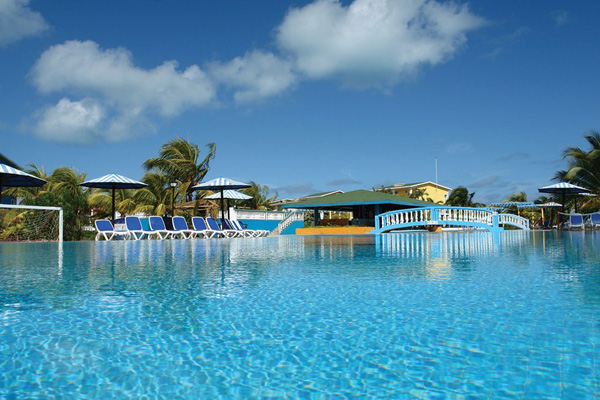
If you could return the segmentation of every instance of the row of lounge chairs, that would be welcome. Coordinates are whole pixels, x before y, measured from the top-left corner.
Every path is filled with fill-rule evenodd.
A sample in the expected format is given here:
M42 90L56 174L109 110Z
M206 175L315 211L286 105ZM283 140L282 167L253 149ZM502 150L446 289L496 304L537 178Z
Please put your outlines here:
M593 213L586 218L581 214L569 214L569 220L564 223L563 227L570 230L577 229L585 229L586 226L592 229L597 229L600 225L600 213Z
M270 231L264 230L252 230L246 228L236 220L222 219L223 227L219 226L216 220L212 218L192 217L192 228L190 229L184 217L180 216L176 216L172 218L173 229L167 229L164 219L159 216L152 216L148 218L141 218L134 216L127 216L125 219L125 230L116 230L110 220L96 220L95 223L97 234L95 240L129 239L133 240L148 239L156 238L160 240L178 238L184 239L203 238L207 239L214 238L257 237L263 237L268 235Z

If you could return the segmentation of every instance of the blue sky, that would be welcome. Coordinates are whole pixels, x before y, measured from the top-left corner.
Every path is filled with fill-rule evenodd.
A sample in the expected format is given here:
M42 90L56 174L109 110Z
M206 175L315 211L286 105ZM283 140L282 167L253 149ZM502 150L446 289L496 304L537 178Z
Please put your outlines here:
M567 167L561 152L568 146L586 146L582 135L599 128L600 94L599 1L479 1L470 3L415 0L291 1L82 1L0 0L0 152L24 166L32 162L51 171L58 166L71 166L93 178L113 172L140 179L144 172L141 163L157 154L161 144L179 135L202 146L216 141L218 150L207 179L222 176L265 184L282 199L330 189L352 190L388 184L435 180L435 157L438 161L438 182L449 187L464 185L476 192L475 199L486 203L500 201L513 192L526 191L532 200L538 196L536 188L550 183L555 171Z

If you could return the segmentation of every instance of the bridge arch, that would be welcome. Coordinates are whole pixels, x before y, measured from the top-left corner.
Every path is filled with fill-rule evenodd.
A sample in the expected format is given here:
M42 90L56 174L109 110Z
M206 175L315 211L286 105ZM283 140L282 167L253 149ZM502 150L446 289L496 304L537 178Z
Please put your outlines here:
M483 229L490 231L499 231L503 230L503 225L510 225L523 230L529 230L529 221L522 217L511 214L499 214L487 208L457 207L435 206L433 207L422 207L402 210L398 210L380 214L375 217L375 228L371 233L378 234L394 230L415 227L448 226L454 226L469 227Z

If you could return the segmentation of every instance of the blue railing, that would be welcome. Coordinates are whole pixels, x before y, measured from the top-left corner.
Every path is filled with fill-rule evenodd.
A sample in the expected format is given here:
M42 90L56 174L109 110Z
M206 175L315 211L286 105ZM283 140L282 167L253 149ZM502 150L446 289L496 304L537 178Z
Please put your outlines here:
M499 225L511 225L521 229L529 230L529 221L525 218L510 214L499 214L489 209L483 208L461 207L443 207L425 207L402 210L398 210L380 214L375 217L375 228L372 232L376 234L398 229L417 227L457 226L484 229L491 231L498 231L504 229Z

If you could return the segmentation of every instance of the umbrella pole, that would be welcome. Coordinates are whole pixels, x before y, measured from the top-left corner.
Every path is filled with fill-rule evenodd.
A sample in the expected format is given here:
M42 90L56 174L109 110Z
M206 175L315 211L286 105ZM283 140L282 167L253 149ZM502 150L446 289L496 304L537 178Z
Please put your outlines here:
M230 217L230 211L229 202L229 198L227 201L227 215L228 219L232 219Z
M564 214L565 210L566 192L564 189L562 192L561 202L562 200L562 211ZM560 213L557 211L556 217L557 231L560 230Z
M112 190L112 221L111 221L114 226L115 220L115 188L113 185Z
M221 216L223 227L224 225L223 223L225 218L224 209L224 204L223 193L223 189L221 189L220 192L220 200Z

